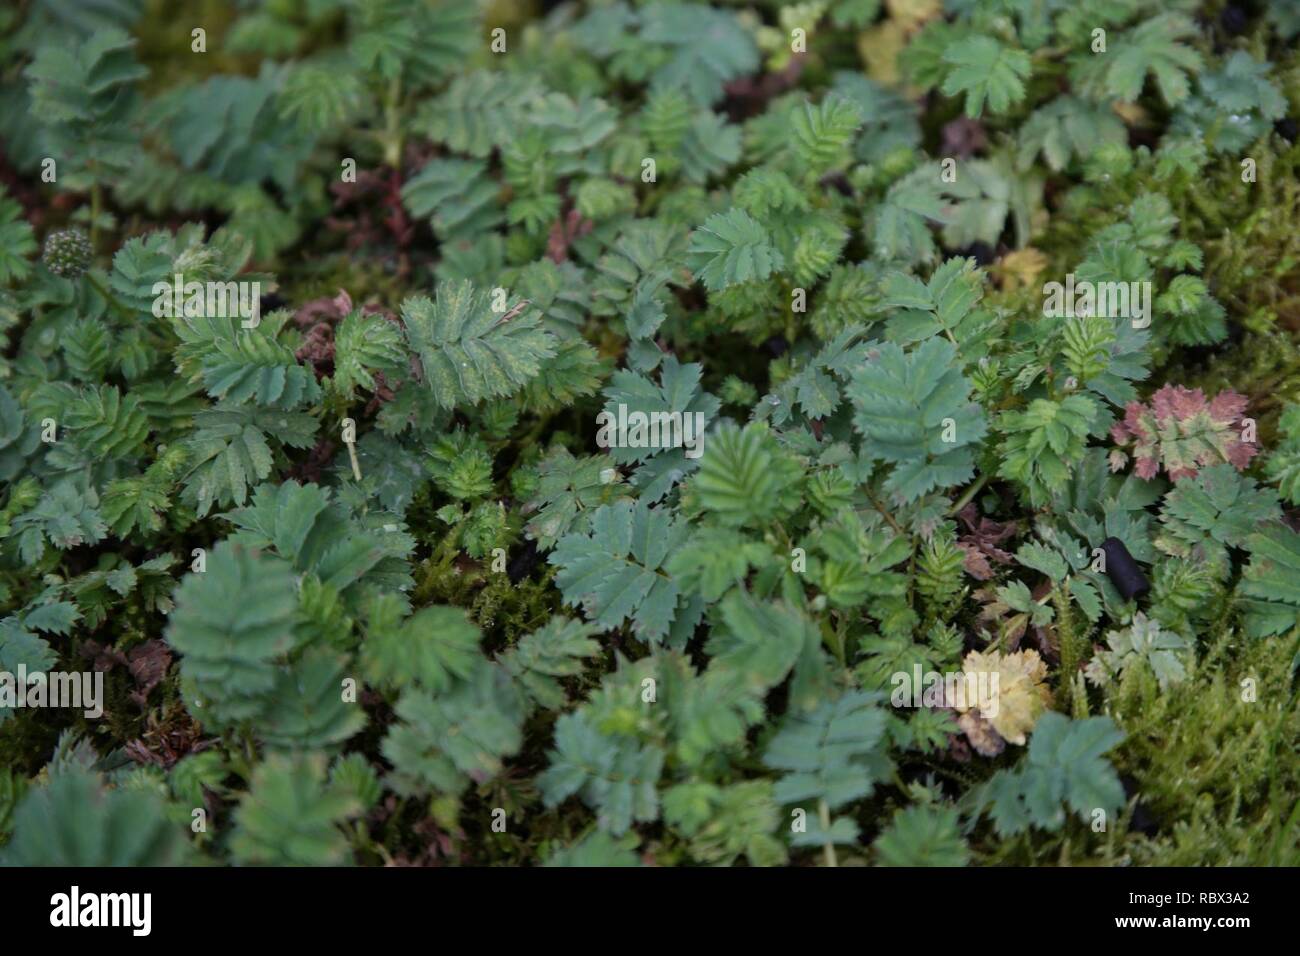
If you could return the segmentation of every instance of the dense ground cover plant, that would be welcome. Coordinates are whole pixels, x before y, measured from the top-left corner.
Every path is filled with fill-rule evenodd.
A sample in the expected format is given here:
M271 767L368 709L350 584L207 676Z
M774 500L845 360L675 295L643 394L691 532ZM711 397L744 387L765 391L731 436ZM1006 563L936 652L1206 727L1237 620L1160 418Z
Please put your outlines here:
M0 860L11 863L464 864L1295 864L1300 862L1300 238L1298 4L977 0L538 4L463 0L195 0L163 15L152 0L29 0L0 13L0 671L100 674L102 707L0 706ZM959 693L969 677L990 692L975 702Z

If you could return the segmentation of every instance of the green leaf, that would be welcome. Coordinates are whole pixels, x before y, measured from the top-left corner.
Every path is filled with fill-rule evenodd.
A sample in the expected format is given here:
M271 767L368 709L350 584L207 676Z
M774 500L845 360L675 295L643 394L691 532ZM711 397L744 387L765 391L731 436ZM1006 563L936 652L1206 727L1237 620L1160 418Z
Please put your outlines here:
M846 165L849 158L849 149L862 122L858 109L852 101L838 95L828 95L816 106L805 103L802 110L796 109L793 114L793 148L800 165L808 170L808 178Z
M869 26L877 17L881 5L879 0L837 0L832 4L831 18L833 23L839 27L854 27L861 28Z
M1101 810L1112 820L1124 805L1125 793L1117 773L1103 755L1125 738L1110 717L1091 717L1075 721L1050 710L1040 718L1033 733L1027 758L1014 769L999 770L984 787L983 796L990 808L994 825L1000 835L1012 836L1032 827L1053 831L1061 829L1066 817L1064 803L1086 823L1094 822L1094 811Z
M1000 446L1003 461L998 474L1020 482L1026 489L1032 502L1046 501L1052 491L1069 478L1072 469L1084 456L1087 438L1101 411L1095 401L1086 395L1075 392L1058 402L1041 398L1032 400L1025 411L1006 411L997 422L1006 436Z
M495 149L506 147L515 140L518 129L528 123L541 98L542 89L533 77L523 74L478 70L457 76L444 93L428 104L416 122L433 141L445 143L451 150L484 159Z
M759 603L740 590L735 590L723 601L719 609L723 628L713 630L705 649L713 659L709 669L734 672L747 692L760 696L784 681L805 650L821 648L821 635L815 625L800 610L778 603Z
M484 662L480 646L480 631L460 609L440 606L425 607L402 622L373 618L361 654L362 666L368 681L383 687L398 690L414 684L434 693L443 693L459 681L468 680Z
M684 590L697 593L707 601L716 601L731 588L742 584L750 567L759 565L771 555L768 547L738 531L727 528L702 527L695 531L687 542L669 557L666 569Z
M896 272L887 275L883 283L884 308L898 310L889 322L890 339L904 345L942 334L964 342L987 320L986 314L977 307L983 295L983 280L972 259L952 258L936 268L928 281L924 282L909 274Z
M350 676L346 659L321 651L310 651L281 672L269 704L258 719L258 730L269 747L293 751L322 750L343 743L366 725L366 715L359 703L344 701L341 692L344 679Z
M501 664L535 703L544 709L559 710L565 705L566 693L557 679L581 674L584 666L583 659L593 657L600 652L600 646L591 636L599 631L594 625L557 616L537 630L525 636L500 659Z
M941 179L939 163L926 163L891 184L883 201L864 222L875 256L884 261L899 260L911 264L931 261L937 257L937 249L928 224L933 222L944 223L950 221L957 207L948 201L954 190Z
M425 382L439 406L446 408L514 394L540 371L541 363L554 355L554 336L542 329L536 312L521 303L501 312L492 311L490 294L476 289L470 282L439 282L435 301L423 296L410 297L402 303L402 316L409 345L421 362Z
M1215 566L1226 570L1229 561L1224 547L1244 547L1250 535L1269 523L1281 518L1280 501L1272 489L1258 487L1255 481L1240 475L1232 464L1220 463L1200 470L1195 477L1178 481L1165 497L1160 517L1163 529L1156 542L1158 547L1172 555L1205 557Z
M1066 168L1072 159L1085 159L1102 143L1127 144L1127 134L1122 120L1108 105L1091 103L1071 95L1060 95L1035 111L1025 122L1018 133L1017 167L1022 170L1030 169L1036 157L1041 154L1051 169L1058 172Z
M600 506L628 496L628 486L618 480L613 459L605 455L575 457L563 446L556 448L538 464L538 482L525 508L525 513L537 512L526 525L527 536L536 540L541 548L548 550L562 537L571 532L589 531L592 513Z
M357 74L334 62L305 62L297 65L288 72L278 98L278 107L280 115L313 133L322 133L346 123L360 112L364 102L364 84Z
M666 823L687 837L691 855L698 861L711 865L732 865L742 854L751 866L774 866L786 863L786 848L774 834L781 822L779 810L772 797L772 786L769 781L753 780L722 788L708 783L682 783L665 792L662 812Z
M712 179L720 177L742 157L742 135L740 125L728 123L723 116L709 111L697 113L688 128L677 152L677 158L681 165L683 174L692 183L703 184Z
M112 534L124 539L136 533L143 536L162 530L162 515L170 508L170 496L179 472L185 464L186 452L181 446L172 446L141 475L110 481L104 489L104 498L99 509Z
M798 464L780 451L766 426L760 423L752 423L742 428L725 422L710 434L700 470L690 486L701 505L725 524L735 526L761 526L794 507L799 474Z
M733 13L698 4L684 3L667 5L652 5L642 9L640 39L646 42L668 46L672 55L654 73L651 79L652 90L672 88L685 90L697 104L708 106L720 99L728 81L757 70L760 65L759 53L753 41Z
M1059 583L1063 581L1068 573L1069 569L1064 558L1057 552L1035 542L1030 542L1022 546L1015 555L1020 564L1038 571L1047 576L1053 583Z
M298 449L311 447L318 425L315 419L303 413L222 404L195 415L195 430L186 445L191 467L184 480L184 498L192 503L200 516L208 514L214 504L242 504L247 500L249 489L270 476L275 459L271 442Z
M0 186L0 285L13 280L24 280L30 273L32 268L28 260L38 249L31 226L22 216L22 206L7 195L4 189Z
M659 800L656 785L663 768L664 753L656 747L641 745L628 737L603 735L580 712L562 715L555 725L555 749L549 753L549 767L537 777L537 784L547 807L555 807L569 797L577 795L598 814L597 825L617 836L628 831L633 822L651 822L659 817Z
M1024 82L1031 73L1031 59L1024 51L1005 47L992 37L976 35L967 37L950 47L943 55L943 60L952 67L947 73L941 90L946 97L965 92L965 111L968 118L980 117L986 100L991 113L1006 113L1013 103L1019 102L1025 95Z
M190 851L184 828L170 821L163 804L154 793L141 789L105 789L98 777L77 768L51 773L47 784L29 788L14 814L12 840L0 850L0 865L26 867L80 867L175 866L189 862Z
M572 533L561 538L548 560L559 569L555 579L567 606L581 605L588 617L606 631L631 620L635 632L644 640L657 641L666 636L680 606L678 586L660 570L666 560L683 542L688 530L684 522L674 520L669 509L622 501L599 507L592 516L590 532Z
M1093 683L1104 686L1113 678L1122 676L1137 664L1144 663L1155 676L1162 691L1187 678L1183 660L1193 645L1186 637L1163 629L1158 621L1148 618L1141 612L1137 612L1131 625L1126 629L1109 631L1106 636L1108 648L1097 653L1089 663L1086 674Z
M415 542L395 527L389 530L364 526L352 519L340 506L331 504L331 491L312 484L300 485L295 481L287 481L277 486L263 486L256 491L249 506L223 516L241 530L230 539L235 543L254 548L272 548L298 571L311 573L325 584L345 594L354 583L365 580L402 587L410 585L403 566L394 580L394 562L401 563Z
M215 728L231 727L262 713L276 687L278 672L276 662L295 645L294 626L298 603L294 575L287 561L222 541L207 554L205 572L188 574L175 591L175 604L166 632L168 642L184 655L181 664L182 674L202 699L196 704L205 721Z
M1279 524L1249 535L1246 545L1251 554L1251 561L1244 570L1238 588L1246 614L1246 631L1252 636L1259 637L1288 632L1300 621L1300 535L1283 525Z
M23 616L23 627L61 635L68 634L73 625L81 616L75 604L64 601L35 606Z
M578 867L585 868L634 867L642 865L634 851L638 839L635 833L630 833L621 838L614 838L606 830L595 829L573 845L555 850L542 865L546 867Z
M530 122L542 130L549 150L561 154L577 154L589 151L613 132L617 125L617 112L602 100L597 98L581 97L576 101L565 94L551 93L540 100L530 112Z
M118 459L132 456L139 451L149 433L149 424L135 397L129 393L124 397L115 386L94 386L81 391L65 410L65 424L75 439L87 452L100 459Z
M609 455L617 464L624 465L661 457L685 472L694 468L702 459L707 440L696 426L700 421L707 428L721 405L716 398L700 388L702 365L695 363L682 364L672 355L665 356L657 385L649 376L626 370L616 370L604 391L606 401L603 411L609 430L608 441ZM641 443L632 416L638 412L646 416L645 440ZM692 457L686 457L686 428L689 423L696 446ZM658 442L651 443L650 422L658 423ZM680 433L670 426L676 413L682 416ZM661 497L666 488L653 495L648 487L642 494L654 500ZM619 424L626 421L629 425L622 433Z
M403 184L401 194L403 204L415 217L430 218L435 234L448 241L472 237L501 223L502 215L498 198L499 185L487 176L487 167L483 162L455 159L433 159Z
M1188 75L1201 71L1203 61L1198 51L1180 42L1197 34L1196 26L1190 19L1180 13L1164 13L1146 20L1136 27L1111 39L1111 48L1104 56L1099 58L1105 93L1132 103L1139 98L1147 75L1152 75L1166 103L1174 107L1191 93Z
M357 309L344 318L335 332L333 388L350 401L358 387L372 392L377 389L374 373L404 370L407 366L407 356L400 327L379 315L365 314Z
M44 494L32 509L14 519L12 526L18 542L19 553L24 562L35 564L43 555L47 543L60 550L67 550L86 544L95 544L107 534L107 527L98 509L99 500L92 489L82 493L65 481Z
M398 719L383 741L382 752L394 768L389 782L400 793L458 793L473 781L482 782L495 778L504 768L504 758L517 753L522 744L521 726L525 715L525 701L504 669L491 664L477 668L472 678L437 696L415 686L404 691L394 710Z
M49 644L25 624L17 615L12 614L0 619L0 669L10 674L15 674L21 664L30 672L44 672L55 666L58 657ZM0 722L13 715L12 708L6 707L0 710Z
M873 846L879 865L909 867L963 867L969 863L969 851L962 837L956 811L950 808L915 805L897 811L889 825L876 840Z
M810 713L792 713L787 715L763 756L764 765L786 773L776 784L774 797L781 804L794 804L804 801L824 801L831 810L870 795L878 783L887 777L891 764L885 750L886 713L875 706L882 695L854 692L824 703Z
M234 813L235 831L231 839L231 854L241 865L294 866L333 866L348 865L353 862L348 840L341 828L342 823L360 813L361 803L349 790L326 781L325 760L317 755L272 756L257 766L247 792Z
M728 212L715 214L693 233L687 256L696 275L710 291L717 291L739 283L765 278L783 267L784 261L764 227L741 209L734 208Z
M213 337L207 342L208 350L201 361L202 375L206 390L214 398L235 405L250 401L265 407L291 409L320 400L320 390L311 367L300 364L292 350L269 334L269 323L263 323L255 329L233 331L230 335ZM212 322L229 322L224 319L213 319Z
M61 343L69 372L77 381L93 383L105 378L113 359L113 337L104 323L97 319L85 318L75 324Z
M197 84L172 92L165 117L169 144L184 167L233 186L252 187L271 179L286 192L291 192L300 164L310 152L311 140L297 134L296 125L280 121L277 97L281 84L280 73L266 61L258 77L216 74Z
M421 89L439 81L463 65L485 35L479 10L472 0L444 0L436 5L408 0L373 0L351 8L355 21L349 47L350 54L362 70L374 70L387 81L401 77L408 88Z
M57 151L73 169L83 174L92 170L97 181L103 181L105 171L125 172L140 148L130 122L137 104L133 84L148 74L134 57L135 39L118 26L106 26L79 42L69 38L41 45L26 72L30 85L32 109L43 121Z
M1276 482L1280 496L1292 505L1300 504L1300 405L1292 403L1286 406L1279 421L1279 429L1284 436L1267 460L1264 471L1270 480Z
M911 502L935 488L950 487L967 481L973 473L972 446L985 436L986 425L982 409L970 399L971 385L960 372L956 349L945 339L931 337L909 354L892 342L883 344L869 356L868 362L855 374L847 391L855 409L854 425L864 437L864 451L895 466L884 485L898 503Z

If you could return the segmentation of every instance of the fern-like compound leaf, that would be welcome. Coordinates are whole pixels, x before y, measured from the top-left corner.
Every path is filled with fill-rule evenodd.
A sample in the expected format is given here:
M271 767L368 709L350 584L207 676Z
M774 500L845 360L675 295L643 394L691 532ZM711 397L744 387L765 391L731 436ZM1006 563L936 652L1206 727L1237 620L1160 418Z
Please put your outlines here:
M540 372L541 363L554 355L554 337L542 328L537 313L520 302L502 311L493 310L490 294L465 281L440 283L434 300L419 295L403 301L402 316L408 343L420 361L426 384L439 406L446 408L514 394Z

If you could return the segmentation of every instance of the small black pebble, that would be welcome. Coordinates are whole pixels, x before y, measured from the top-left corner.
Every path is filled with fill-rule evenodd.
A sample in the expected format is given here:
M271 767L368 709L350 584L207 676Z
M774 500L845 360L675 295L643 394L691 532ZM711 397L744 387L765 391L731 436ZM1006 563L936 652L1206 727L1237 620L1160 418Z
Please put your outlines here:
M524 545L519 551L507 564L506 572L512 584L517 584L529 575L538 562L539 555L535 541L526 539Z
M1220 23L1224 30L1231 35L1240 35L1248 28L1248 18L1246 12L1235 6L1226 6L1220 15Z
M1106 573L1125 600L1129 600L1150 590L1150 585L1139 566L1121 540L1111 536L1102 542L1101 548L1104 553L1106 562Z
M1288 118L1284 118L1274 123L1274 129L1278 134L1289 142L1295 142L1297 138L1297 133L1300 133L1300 127L1294 119Z

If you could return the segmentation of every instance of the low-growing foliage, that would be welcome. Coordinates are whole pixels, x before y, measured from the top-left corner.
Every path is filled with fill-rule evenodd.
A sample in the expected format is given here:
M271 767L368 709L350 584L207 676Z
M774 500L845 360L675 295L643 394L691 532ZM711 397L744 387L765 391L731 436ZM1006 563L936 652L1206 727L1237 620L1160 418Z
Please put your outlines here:
M0 863L22 865L867 865L1300 863L1300 240L1299 55L1294 4L1147 3L603 2L252 0L230 5L115 2L64 17L65 3L25 2L0 13ZM55 675L95 677L73 707ZM30 673L50 674L39 701L27 693Z

